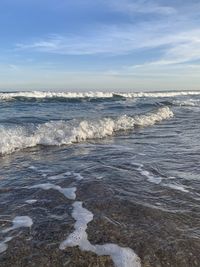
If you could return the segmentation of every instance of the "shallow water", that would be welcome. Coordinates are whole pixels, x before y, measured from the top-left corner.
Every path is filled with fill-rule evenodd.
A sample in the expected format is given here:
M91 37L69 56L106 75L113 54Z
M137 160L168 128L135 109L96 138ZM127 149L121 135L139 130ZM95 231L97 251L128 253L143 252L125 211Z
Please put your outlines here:
M200 122L200 92L181 92L134 94L92 94L78 95L43 93L0 94L0 167L0 266L115 266L142 266L146 267L169 266L187 267L200 266L200 176L200 144L199 140ZM77 207L75 203L82 203L82 208L79 209L80 217L74 216ZM16 217L22 219L22 224L16 228L13 223ZM77 241L68 241L74 232ZM26 227L26 219L31 220L33 224Z

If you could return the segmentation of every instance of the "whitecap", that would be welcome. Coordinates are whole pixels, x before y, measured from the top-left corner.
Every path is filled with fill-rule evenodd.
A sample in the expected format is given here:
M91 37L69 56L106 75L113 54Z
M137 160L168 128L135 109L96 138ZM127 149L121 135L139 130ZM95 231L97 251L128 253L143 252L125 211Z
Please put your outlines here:
M173 104L179 106L192 107L196 107L200 106L200 100L198 99L189 99L185 100L175 100L174 99Z
M132 117L125 115L115 118L103 118L95 121L93 120L84 120L79 122L77 121L70 122L64 121L51 121L37 126L34 132L30 133L30 129L25 127L20 126L16 126L11 128L2 126L0 128L0 153L3 154L10 153L16 150L39 145L52 146L57 146L70 144L92 139L102 138L113 135L116 131L124 131L132 129L136 127L145 127L153 125L165 119L169 119L173 116L173 112L167 107L163 107L152 113L148 113L145 115L140 115Z
M196 95L200 95L200 91L174 91L166 92L168 91L162 92L90 92L62 92L40 91L31 91L29 92L24 91L20 92L0 93L0 100L10 100L21 97L26 98L36 98L40 99L49 98L81 98L111 98L115 96L120 96L126 98L144 98L142 97L151 98L161 98L172 97L181 96Z

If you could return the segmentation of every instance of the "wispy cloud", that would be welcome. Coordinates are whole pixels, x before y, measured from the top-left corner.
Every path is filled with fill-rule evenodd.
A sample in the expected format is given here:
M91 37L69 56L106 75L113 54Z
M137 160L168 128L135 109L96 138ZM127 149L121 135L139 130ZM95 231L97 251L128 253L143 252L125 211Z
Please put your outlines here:
M17 0L13 9L12 19L16 21L16 25L6 28L4 33L4 42L1 42L1 62L0 69L1 83L13 80L13 84L20 80L27 84L36 81L41 84L53 85L60 84L75 87L87 86L91 88L95 84L107 87L115 87L119 85L129 88L133 85L143 85L147 88L149 84L153 86L164 81L170 85L182 82L183 87L191 81L196 81L197 86L200 81L200 19L199 15L200 3L196 0L187 1L145 0L84 0L62 1L52 0L36 1ZM23 28L24 20L30 13L30 19L27 23L27 27ZM40 14L42 18L35 21L35 14ZM12 1L3 0L5 4L10 6ZM3 16L0 20L2 25L6 24ZM173 78L171 82L169 77Z
M68 37L56 35L28 44L17 44L17 48L23 50L29 50L48 53L54 53L66 55L90 55L101 54L116 55L129 54L142 49L163 49L159 60L159 64L173 64L200 59L200 29L193 29L188 31L169 33L167 34L161 33L161 26L156 26L153 30L140 24L140 27L135 28L130 25L127 25L122 28L114 27L110 27L104 28L98 31L97 34L86 37Z
M166 4L161 4L155 1L147 0L149 1L143 0L138 0L134 1L126 0L113 0L115 1L110 1L110 4L116 11L121 12L125 12L129 14L141 13L146 14L150 14L169 15L174 14L176 13L176 9L173 7Z
M8 67L9 69L15 71L17 71L21 68L17 65L13 64L9 64Z
M119 13L127 15L127 20L122 22L117 22L105 24L103 22L93 25L84 32L77 34L68 34L64 33L60 34L53 34L23 42L17 44L16 49L21 53L25 52L53 55L74 56L87 56L84 58L94 58L99 55L111 61L113 57L122 57L127 54L133 59L132 63L123 65L124 63L102 68L102 70L98 72L93 71L92 66L90 73L78 74L81 77L97 77L98 81L102 76L104 81L123 84L127 78L127 83L144 84L148 85L148 81L155 86L157 80L161 83L171 77L172 82L168 81L169 85L180 83L180 76L187 86L190 84L186 81L192 79L199 82L200 66L198 62L200 61L200 28L197 23L193 22L191 16L196 16L196 4L191 5L187 8L185 4L180 7L176 5L169 5L164 1L138 0L134 1L126 0L111 0L105 2L106 6L113 12ZM53 64L51 69L45 65L42 72L55 72ZM65 80L63 77L72 75L63 73L60 79ZM142 19L148 15L148 20ZM48 80L51 75L48 74ZM59 72L62 73L58 66ZM74 73L73 78L77 75ZM141 56L144 54L148 56Z
M200 27L191 20L191 14L195 16L198 4L195 2L189 3L184 3L180 6L175 2L172 6L172 1L167 2L163 0L158 1L152 0L111 0L109 1L101 0L110 11L115 12L125 13L132 16L133 20L128 19L126 23L116 23L105 25L102 23L96 24L88 30L87 34L84 32L78 35L56 34L41 38L36 39L31 42L22 42L17 44L16 47L18 50L53 54L70 55L93 55L104 54L107 56L117 56L125 54L141 53L142 50L146 50L157 49L157 59L148 63L160 65L183 63L198 60L200 59ZM145 14L151 14L150 19L143 21ZM139 19L135 19L135 14L140 14L144 14ZM165 15L170 17L170 19L166 19ZM152 61L147 57L146 61ZM162 15L158 17L154 15Z

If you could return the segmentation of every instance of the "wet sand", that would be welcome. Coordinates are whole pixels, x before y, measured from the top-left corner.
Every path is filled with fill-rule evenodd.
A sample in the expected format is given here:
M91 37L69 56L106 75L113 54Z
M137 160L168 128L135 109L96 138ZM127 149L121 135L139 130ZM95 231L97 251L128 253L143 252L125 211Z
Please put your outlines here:
M120 195L100 181L91 182L87 181L82 181L79 185L76 192L77 196L76 200L83 202L83 206L94 214L93 221L88 224L87 232L89 241L93 244L115 243L123 247L128 247L134 250L140 258L143 267L199 267L200 259L200 244L199 239L191 235L187 229L187 219L190 214L177 214L172 212L168 212L131 202L125 199L124 195ZM78 247L71 248L67 248L63 251L59 249L60 243L68 237L73 231L75 222L71 215L73 201L66 199L63 195L56 191L51 189L47 191L35 189L31 192L32 196L38 201L32 204L24 204L22 199L30 194L30 190L24 189L19 189L12 193L12 202L13 211L17 207L16 215L28 215L33 219L33 224L31 228L22 228L11 231L13 238L8 244L8 250L0 255L0 266L5 267L11 266L15 267L30 266L45 267L43 266L56 267L60 266L81 267L114 267L110 256L98 256L91 252L83 252ZM5 220L1 217L0 225L2 229L10 226L10 223ZM4 214L4 219L7 212L6 206L1 203L1 214ZM64 181L61 186L66 187L69 185L69 181ZM198 230L199 221L197 217L196 224ZM1 193L5 195L10 193L8 189L6 192ZM2 240L5 235L1 234Z

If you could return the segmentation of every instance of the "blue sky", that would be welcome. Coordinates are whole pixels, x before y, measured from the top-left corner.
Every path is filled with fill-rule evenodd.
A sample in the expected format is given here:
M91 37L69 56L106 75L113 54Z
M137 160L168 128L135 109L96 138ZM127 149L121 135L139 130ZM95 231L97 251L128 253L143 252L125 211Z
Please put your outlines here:
M32 89L83 90L133 90L200 89L200 2L196 0L170 0L166 1L161 0L74 0L0 0L0 32L1 36L0 49L0 90Z

